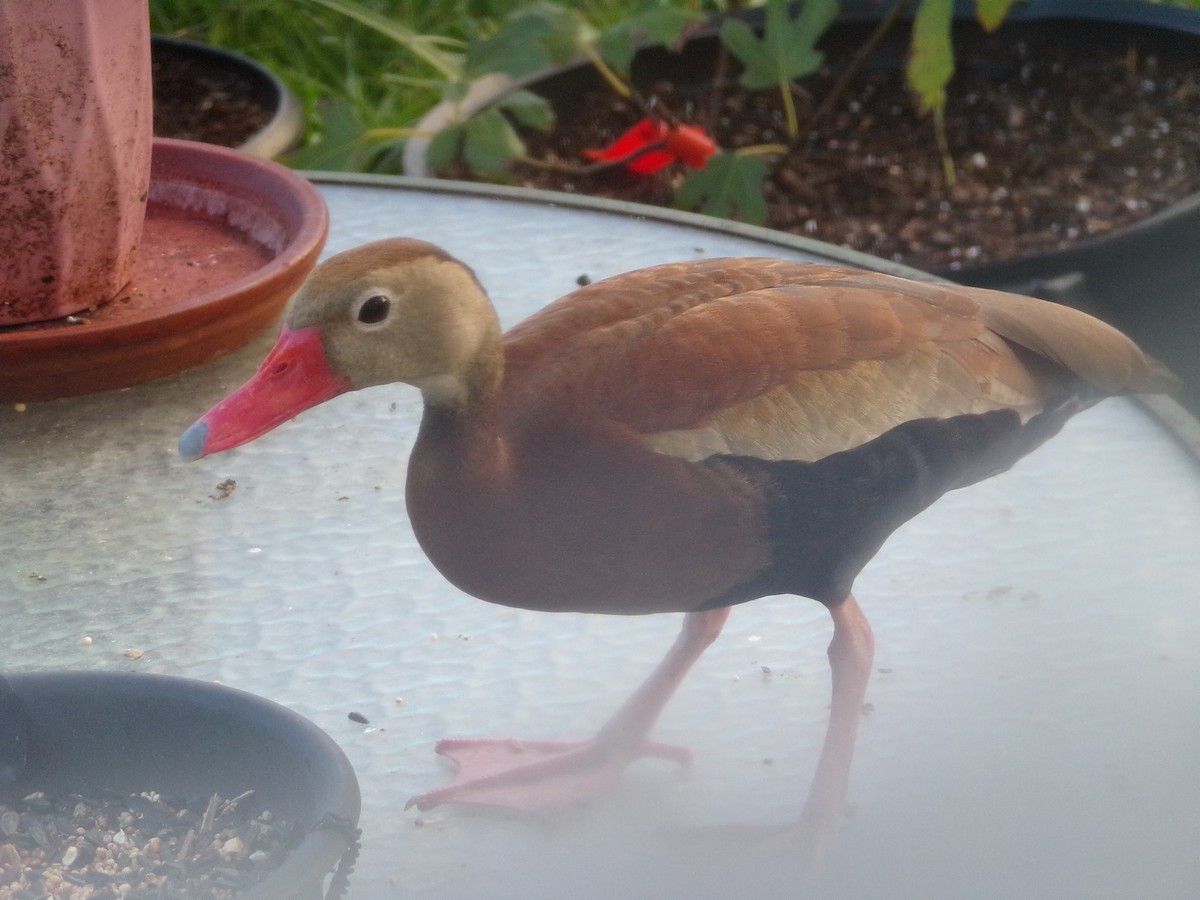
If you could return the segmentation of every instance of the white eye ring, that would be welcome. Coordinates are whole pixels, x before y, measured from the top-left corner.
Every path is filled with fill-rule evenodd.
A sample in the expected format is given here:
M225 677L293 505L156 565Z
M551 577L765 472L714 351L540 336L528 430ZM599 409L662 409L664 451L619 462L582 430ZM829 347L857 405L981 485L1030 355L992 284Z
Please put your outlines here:
M356 314L356 321L362 325L375 326L382 324L387 318L391 309L391 300L386 294L371 294L362 301Z

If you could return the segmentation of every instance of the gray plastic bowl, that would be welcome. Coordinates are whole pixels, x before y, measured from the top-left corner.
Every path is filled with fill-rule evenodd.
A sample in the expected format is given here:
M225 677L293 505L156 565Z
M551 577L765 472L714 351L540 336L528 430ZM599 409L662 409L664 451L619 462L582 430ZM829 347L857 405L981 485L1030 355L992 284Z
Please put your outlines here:
M109 791L125 793L151 790L191 797L236 796L248 790L278 818L289 821L299 842L279 868L246 896L247 900L319 898L323 895L324 879L354 844L360 808L359 788L353 769L340 748L317 726L288 709L257 696L217 684L180 677L106 672L67 671L8 675L7 699L0 707L0 740L9 756L24 759L8 769L15 780L0 787L0 798L20 797L39 790L54 793Z

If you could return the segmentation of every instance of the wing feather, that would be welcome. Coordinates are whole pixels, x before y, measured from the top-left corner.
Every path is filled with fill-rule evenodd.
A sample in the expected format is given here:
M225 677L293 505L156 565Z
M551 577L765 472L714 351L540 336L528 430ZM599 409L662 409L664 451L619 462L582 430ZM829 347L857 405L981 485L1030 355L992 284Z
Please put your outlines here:
M525 415L539 407L602 418L633 430L658 451L698 459L717 453L751 454L765 458L813 459L863 443L907 420L1013 408L1028 418L1073 374L1106 391L1127 389L1146 375L1147 363L1136 346L1119 332L1081 313L1016 295L819 265L760 259L727 259L653 267L596 283L557 301L506 335L506 375Z

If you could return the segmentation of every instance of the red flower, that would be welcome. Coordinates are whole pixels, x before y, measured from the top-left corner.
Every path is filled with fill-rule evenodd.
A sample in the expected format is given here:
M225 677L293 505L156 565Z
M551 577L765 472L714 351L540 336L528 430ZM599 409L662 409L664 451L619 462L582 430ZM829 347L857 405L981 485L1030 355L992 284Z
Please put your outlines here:
M669 131L666 140L666 150L691 168L698 169L704 168L709 157L715 154L717 147L714 141L699 127L687 125L679 125Z
M604 149L584 149L581 154L594 161L619 162L631 157L625 166L634 173L646 175L655 173L675 161L681 161L692 168L704 168L708 158L716 152L717 146L701 128L685 125L670 127L661 119L650 117L638 122Z

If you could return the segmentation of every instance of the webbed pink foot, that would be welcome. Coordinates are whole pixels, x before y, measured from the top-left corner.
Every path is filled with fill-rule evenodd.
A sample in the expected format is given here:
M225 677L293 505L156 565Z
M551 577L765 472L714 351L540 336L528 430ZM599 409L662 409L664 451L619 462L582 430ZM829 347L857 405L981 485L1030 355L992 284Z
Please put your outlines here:
M533 815L547 815L583 804L609 786L633 759L641 757L661 758L687 766L691 760L691 752L682 747L650 742L631 749L611 745L597 739L575 742L455 739L445 739L437 744L436 751L454 761L458 771L453 784L410 798L406 806L424 810L446 803L493 806Z

